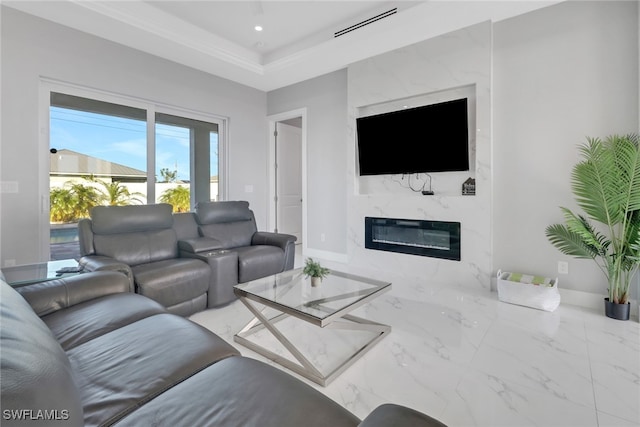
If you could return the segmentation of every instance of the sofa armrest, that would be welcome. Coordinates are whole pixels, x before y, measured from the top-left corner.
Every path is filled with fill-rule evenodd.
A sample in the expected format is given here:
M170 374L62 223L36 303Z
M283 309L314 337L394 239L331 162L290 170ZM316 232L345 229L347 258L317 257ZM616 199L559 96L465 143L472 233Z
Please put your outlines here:
M36 313L41 317L61 309L69 307L89 300L112 294L129 292L130 287L128 278L123 274L113 271L99 271L101 272L85 273L74 276L47 281L15 288L27 301Z
M264 245L279 246L283 251L287 249L288 245L294 244L297 239L295 236L287 234L280 233L266 232L260 232L260 231L253 234L252 241L252 245Z
M375 409L360 423L358 427L385 427L389 426L400 427L447 427L443 423L422 413L403 406L392 404L383 404Z
M107 256L89 255L80 258L79 263L83 270L88 272L103 271L115 271L124 274L129 280L130 292L134 292L135 290L133 273L130 266L115 259Z
M214 238L204 237L200 237L196 238L188 239L178 241L178 246L181 251L192 253L197 253L221 249L223 248L222 242Z
M264 232L254 232L251 245L268 245L280 247L284 252L284 266L283 271L290 270L293 268L295 259L295 241L298 239L292 235L282 233Z

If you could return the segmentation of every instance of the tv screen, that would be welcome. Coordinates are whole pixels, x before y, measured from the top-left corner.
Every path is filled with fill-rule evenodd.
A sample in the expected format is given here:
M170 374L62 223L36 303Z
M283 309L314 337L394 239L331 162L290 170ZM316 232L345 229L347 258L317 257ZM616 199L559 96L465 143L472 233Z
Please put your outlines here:
M465 171L469 170L468 120L467 107L467 98L464 98L435 104L358 118L357 123L357 138L360 175L369 175Z

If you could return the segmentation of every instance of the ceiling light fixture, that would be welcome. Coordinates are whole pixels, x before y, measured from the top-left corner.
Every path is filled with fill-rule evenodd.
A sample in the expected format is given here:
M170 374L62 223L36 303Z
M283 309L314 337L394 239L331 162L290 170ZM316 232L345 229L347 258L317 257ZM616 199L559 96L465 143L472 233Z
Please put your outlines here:
M258 31L259 32L263 30L263 27L259 25L257 25L254 27L255 31Z

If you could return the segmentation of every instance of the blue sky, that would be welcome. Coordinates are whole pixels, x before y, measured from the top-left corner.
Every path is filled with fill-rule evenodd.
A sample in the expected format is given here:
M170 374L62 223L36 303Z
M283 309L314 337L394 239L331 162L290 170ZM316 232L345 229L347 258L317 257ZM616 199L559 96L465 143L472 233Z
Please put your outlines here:
M56 107L50 107L50 147L60 150L67 149L141 170L146 172L146 125L144 121L92 113ZM178 170L178 179L189 180L189 129L180 127L161 124L156 124L156 176L160 179L160 169ZM213 160L211 175L217 175L217 162Z

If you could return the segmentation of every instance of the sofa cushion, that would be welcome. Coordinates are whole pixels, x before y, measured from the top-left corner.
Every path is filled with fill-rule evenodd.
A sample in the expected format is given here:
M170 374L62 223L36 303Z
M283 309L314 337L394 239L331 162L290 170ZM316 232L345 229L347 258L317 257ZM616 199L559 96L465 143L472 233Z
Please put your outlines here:
M137 292L155 300L166 307L195 298L206 293L208 289L210 272L208 264L198 259L182 258L173 259L139 265L132 268L137 288Z
M199 231L202 236L218 240L221 244L221 249L228 249L251 245L253 235L256 231L255 223L251 221L240 221L220 224L199 225Z
M193 239L181 240L177 243L180 250L185 252L192 253L198 253L215 250L223 248L223 244L219 240L207 237L198 237Z
M17 290L28 303L37 315L41 317L86 301L112 294L121 293L132 291L129 280L126 275L113 271L98 271L46 281L17 288Z
M188 320L171 314L158 314L135 322L91 340L68 351L82 399L86 426L109 425L165 391L205 368L225 358L239 354L234 348L217 336ZM173 403L169 405L175 409L184 406ZM147 419L142 425L149 425L151 420ZM184 400L191 411L194 407Z
M172 314L178 315L183 317L187 317L195 313L199 312L204 311L207 307L208 294L202 294L199 296L179 303L171 306L167 306L167 311Z
M363 420L359 427L370 427L391 426L395 425L402 426L439 427L446 427L446 425L427 415L403 406L392 404L383 404L378 407Z
M257 230L254 216L247 201L222 201L220 202L206 202L198 203L196 210L196 218L199 225L198 231L201 236L207 237L219 240L222 244L222 248L225 249L251 245L251 240L253 235Z
M96 254L113 258L131 266L174 258L178 258L178 250L176 232L171 228L167 229L143 232L135 232L120 234L94 235L94 246Z
M208 224L244 221L248 221L253 219L253 215L249 207L249 203L246 201L220 201L216 202L201 202L196 205L196 218L199 224L203 225Z
M238 261L239 265L238 276L238 282L243 283L263 277L278 273L283 271L285 259L283 250L276 246L264 245L253 245L234 249L238 254Z
M313 388L290 375L257 360L242 357L231 357L218 362L160 395L121 420L118 426L139 426L143 425L166 426L266 427L298 426L311 427L325 427L358 426L359 419L332 400Z
M103 235L161 230L171 228L173 224L172 208L171 204L160 204L139 205L119 206L97 206L91 209L90 216L91 216L93 233Z
M1 373L2 371L0 402L3 412L2 426L29 424L18 420L19 416L26 417L28 422L30 417L36 417L47 409L50 419L46 418L34 419L33 423L50 426L60 425L69 426L83 426L83 413L79 391L74 382L71 365L65 353L43 321L39 318L24 299L4 281L0 281L0 323ZM13 420L4 418L6 413L14 414Z
M173 228L176 232L178 240L182 240L193 239L199 237L196 218L194 212L184 212L180 213L173 213Z
M138 320L157 314L166 312L165 308L155 301L137 294L121 293L95 299L78 304L43 317L42 319L52 332L62 347L67 351L85 342Z

